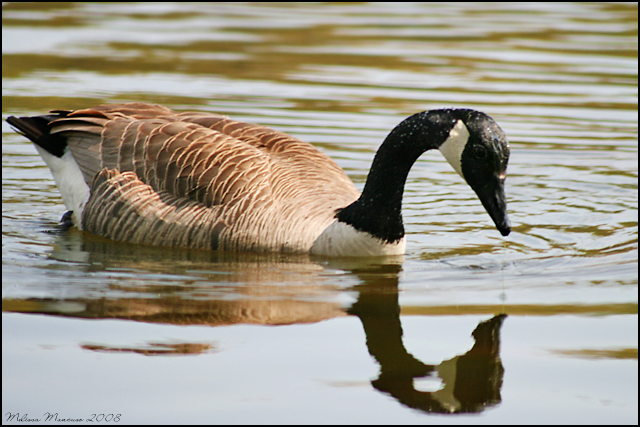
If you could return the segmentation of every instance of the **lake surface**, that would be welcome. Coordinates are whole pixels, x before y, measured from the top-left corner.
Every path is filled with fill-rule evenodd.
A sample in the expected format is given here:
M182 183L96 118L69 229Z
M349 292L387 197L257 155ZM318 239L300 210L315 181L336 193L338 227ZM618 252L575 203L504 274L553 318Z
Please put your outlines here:
M74 229L62 231L56 226L65 209L49 171L32 145L3 122L2 178L3 422L20 424L57 419L92 420L102 424L123 423L638 423L638 11L636 3L364 4L10 3L3 5L3 117L129 101L159 103L181 111L200 110L227 114L238 120L266 125L309 141L331 156L362 190L376 148L395 125L414 112L443 107L475 108L492 116L507 134L512 148L506 190L513 233L503 239L471 190L437 152L421 156L408 177L403 208L408 250L402 259L333 260L299 255L222 253L115 243Z

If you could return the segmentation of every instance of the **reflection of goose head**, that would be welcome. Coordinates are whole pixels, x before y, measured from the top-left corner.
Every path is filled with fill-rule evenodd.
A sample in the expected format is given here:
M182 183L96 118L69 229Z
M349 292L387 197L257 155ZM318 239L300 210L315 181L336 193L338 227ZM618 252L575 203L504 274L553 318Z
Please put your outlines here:
M504 190L509 148L505 135L493 119L481 112L467 109L444 109L421 112L408 117L391 131L377 152L361 196L342 168L312 145L280 132L262 126L238 122L217 114L197 112L179 113L157 105L132 103L119 105L104 105L77 111L54 111L48 115L6 119L10 124L32 141L51 170L74 224L92 233L117 240L155 245L243 251L308 253L335 256L402 255L405 247L405 234L401 212L405 182L412 165L426 150L439 149L454 169L473 189L502 235L510 233Z

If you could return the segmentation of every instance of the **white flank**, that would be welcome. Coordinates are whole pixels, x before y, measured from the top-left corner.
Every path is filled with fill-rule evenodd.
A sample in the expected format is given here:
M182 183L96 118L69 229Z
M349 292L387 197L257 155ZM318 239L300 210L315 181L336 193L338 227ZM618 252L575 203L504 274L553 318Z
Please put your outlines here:
M462 120L458 120L455 126L451 129L450 134L446 141L438 148L448 162L460 176L464 178L461 168L461 157L465 147L469 138L469 132Z
M82 225L81 219L82 213L90 195L90 189L84 180L83 176L79 167L68 148L60 159L59 158L40 147L34 144L43 159L50 169L57 186L61 194L66 207L73 212L72 220L75 226L81 229Z
M358 231L350 225L339 221L336 221L327 227L323 232L315 241L310 251L312 254L334 256L379 256L400 255L404 254L406 241L404 237L399 241L395 243L387 243L365 232Z

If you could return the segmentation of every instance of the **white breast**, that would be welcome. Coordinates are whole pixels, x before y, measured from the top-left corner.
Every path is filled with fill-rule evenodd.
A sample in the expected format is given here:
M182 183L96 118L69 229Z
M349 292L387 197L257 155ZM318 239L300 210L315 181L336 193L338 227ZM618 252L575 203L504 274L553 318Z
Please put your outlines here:
M335 221L318 237L312 246L311 251L312 254L332 256L381 256L400 255L404 254L406 241L404 237L396 243L388 243L371 235L368 233L359 231L350 225L339 221Z

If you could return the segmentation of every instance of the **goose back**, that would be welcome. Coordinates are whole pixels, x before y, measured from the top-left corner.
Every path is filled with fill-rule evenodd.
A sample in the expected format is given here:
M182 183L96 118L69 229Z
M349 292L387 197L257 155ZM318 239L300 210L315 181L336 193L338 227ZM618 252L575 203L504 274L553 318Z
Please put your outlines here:
M307 252L320 234L333 222L336 210L352 203L359 195L352 182L335 162L312 145L267 127L238 122L217 114L194 112L177 113L165 107L140 103L107 105L77 111L54 111L55 119L50 122L50 135L59 135L65 140L91 192L83 212L80 226L87 231L117 240L158 245L230 250Z

